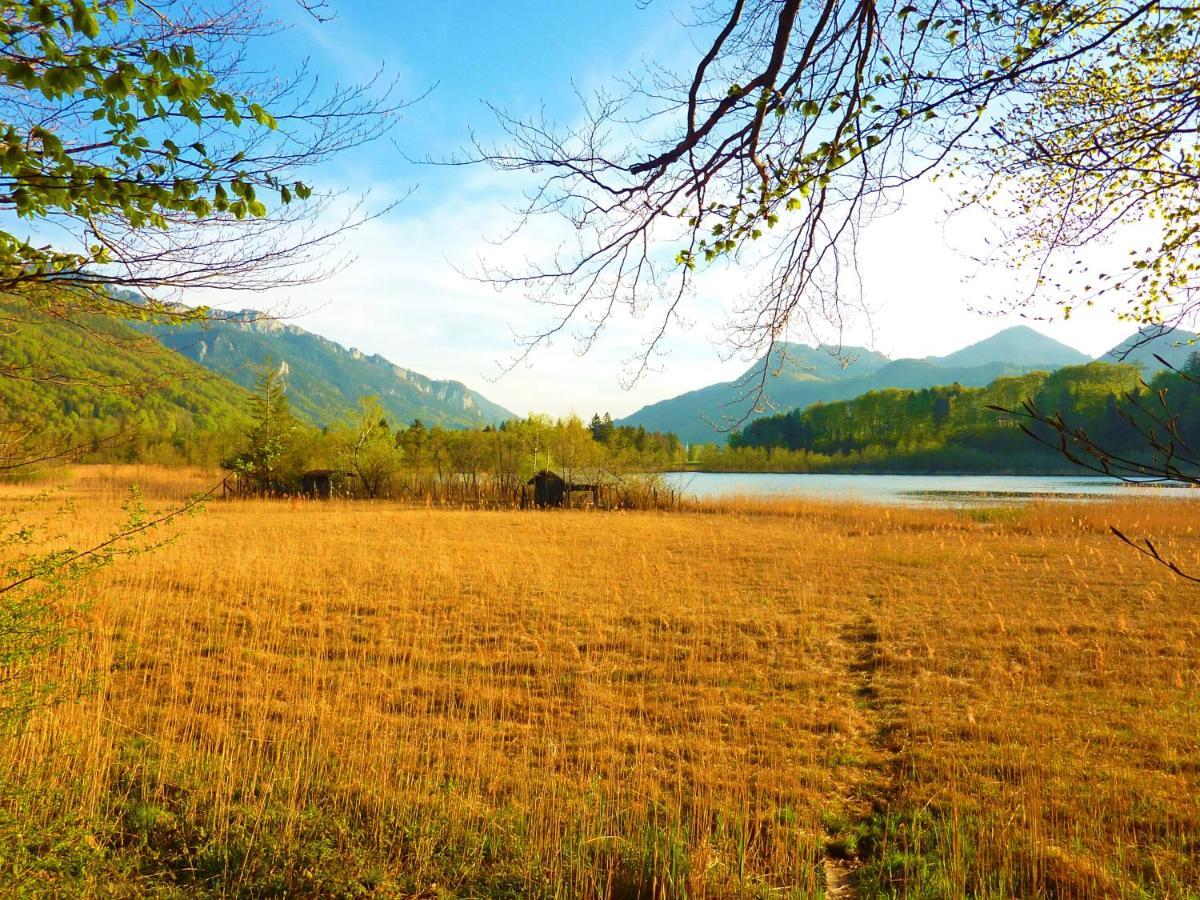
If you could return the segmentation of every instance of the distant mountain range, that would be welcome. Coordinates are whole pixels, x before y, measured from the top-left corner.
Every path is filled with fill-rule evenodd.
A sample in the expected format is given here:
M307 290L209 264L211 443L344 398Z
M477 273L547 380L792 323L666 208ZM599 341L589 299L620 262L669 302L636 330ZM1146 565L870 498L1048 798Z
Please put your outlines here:
M434 380L375 355L369 356L279 320L248 310L213 314L212 321L182 326L140 326L143 335L120 323L98 322L94 331L28 312L29 326L0 334L0 364L18 373L26 370L50 377L0 379L0 404L74 434L109 433L135 419L152 423L155 433L202 434L244 428L247 389L253 389L258 369L267 359L284 370L290 404L299 416L316 425L329 425L350 417L362 396L376 396L395 425L418 419L447 427L478 427L515 417L507 410L459 382ZM798 344L780 344L769 359L760 359L735 381L710 385L645 407L617 423L677 434L686 443L723 442L730 427L755 418L817 403L851 399L872 390L925 388L956 383L981 388L999 377L1086 363L1087 355L1021 325L942 357L892 360L866 348L846 347L839 353ZM1133 335L1098 359L1140 364L1148 376L1163 366L1156 356L1182 369L1200 340L1191 332ZM750 410L764 369L770 407Z
M250 309L237 312L213 312L209 322L183 326L155 326L149 330L166 346L202 366L243 387L253 389L259 368L268 360L282 368L290 406L300 416L317 425L330 425L348 417L363 396L375 396L396 425L419 418L427 424L454 427L478 427L512 418L512 413L457 381L439 381L397 365L379 355L367 355Z
M1048 371L1092 361L1087 355L1025 326L1015 326L945 356L894 360L862 347L843 347L840 352L798 344L784 344L775 349L770 360L760 359L736 380L715 384L646 406L617 423L644 427L648 430L675 432L685 443L724 442L727 430L756 418L817 403L851 399L872 390L925 388L956 383L969 387L983 387L999 377L1041 370ZM1154 357L1155 352L1181 367L1192 349L1174 346L1196 336L1183 331L1165 335L1145 335L1140 345L1136 334L1099 358L1114 363L1125 349L1127 361L1143 365L1148 373L1162 366ZM766 366L765 394L770 403L753 408L759 386Z
M1122 361L1140 365L1146 373L1151 373L1164 367L1158 356L1173 368L1183 370L1191 354L1200 351L1200 335L1182 330L1168 331L1157 330L1135 334L1099 358L1103 361Z

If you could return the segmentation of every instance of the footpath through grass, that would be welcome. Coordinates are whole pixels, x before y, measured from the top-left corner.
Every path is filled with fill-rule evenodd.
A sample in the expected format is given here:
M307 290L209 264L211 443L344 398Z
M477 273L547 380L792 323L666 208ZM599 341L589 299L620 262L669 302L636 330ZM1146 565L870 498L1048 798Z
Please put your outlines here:
M426 512L391 505L260 502L215 503L173 546L108 573L93 586L79 638L47 674L82 689L0 744L0 894L168 896L820 897L832 873L866 896L1200 896L1200 596L1105 535L1106 522L1152 533L1164 551L1200 557L1191 505L1155 502L1102 507L1044 507L982 523L954 512L806 506L681 514ZM83 489L71 527L82 537L102 530L113 506L104 490Z

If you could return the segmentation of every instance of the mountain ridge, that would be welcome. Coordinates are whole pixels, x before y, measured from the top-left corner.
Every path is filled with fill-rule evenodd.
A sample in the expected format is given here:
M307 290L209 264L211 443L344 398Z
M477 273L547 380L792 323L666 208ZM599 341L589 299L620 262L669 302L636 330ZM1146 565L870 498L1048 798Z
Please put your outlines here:
M755 419L815 403L847 400L873 390L926 388L958 383L966 387L983 387L998 377L1037 371L1049 371L1093 361L1091 357L1028 326L1018 325L999 330L996 334L943 356L891 359L863 347L841 348L841 353L859 354L868 364L857 368L854 360L836 370L813 365L814 352L832 356L832 349L786 343L782 366L773 365L783 376L768 382L766 393L771 407L752 408L750 402L755 390L750 379L760 377L765 358L756 361L736 380L707 385L648 405L616 421L623 425L643 426L648 430L673 431L686 443L723 442L727 434L721 428L738 427ZM806 361L808 368L793 372L787 364L793 356ZM1152 369L1160 366L1148 351L1136 361Z
M1123 361L1135 363L1150 371L1165 368L1156 356L1161 357L1174 368L1183 369L1192 353L1200 350L1200 335L1179 329L1155 329L1139 331L1113 347L1098 359L1105 361Z
M1001 362L1015 366L1027 366L1037 369L1050 365L1057 367L1080 364L1092 361L1087 354L1047 336L1026 325L1016 325L1004 329L988 337L941 357L925 357L939 366L952 367L982 365Z
M286 368L285 382L290 404L299 416L324 427L345 418L363 396L375 395L390 418L406 423L419 418L428 424L452 427L481 427L512 418L514 414L458 381L434 379L399 365L378 354L368 354L254 309L210 312L205 323L149 326L149 330L167 347L243 387L253 388L258 369L269 359Z

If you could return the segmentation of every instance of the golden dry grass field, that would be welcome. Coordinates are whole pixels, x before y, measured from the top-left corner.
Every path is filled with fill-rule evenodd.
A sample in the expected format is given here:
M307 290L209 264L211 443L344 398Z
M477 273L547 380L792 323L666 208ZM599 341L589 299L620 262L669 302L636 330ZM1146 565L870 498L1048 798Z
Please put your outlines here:
M1144 500L973 513L804 504L673 513L505 512L413 509L387 503L219 502L174 526L175 543L100 572L75 593L77 635L52 662L60 696L18 736L0 739L0 894L66 896L696 897L1198 897L1200 884L1200 592L1107 535L1109 522L1189 561L1200 560L1195 502ZM135 477L158 503L203 483L204 473L92 469L74 472L68 534L78 544L110 525L124 485ZM0 500L29 496L34 487L7 486Z

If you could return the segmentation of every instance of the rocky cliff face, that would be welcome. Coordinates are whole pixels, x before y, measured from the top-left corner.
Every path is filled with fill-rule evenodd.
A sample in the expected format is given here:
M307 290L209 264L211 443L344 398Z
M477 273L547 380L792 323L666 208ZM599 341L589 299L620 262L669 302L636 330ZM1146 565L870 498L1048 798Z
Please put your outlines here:
M361 397L376 396L390 417L401 423L419 418L427 423L454 427L476 427L509 419L513 414L457 381L435 379L398 365L377 354L368 355L254 310L215 312L210 323L177 327L155 326L153 331L167 346L245 387L253 387L258 369L268 360L286 369L285 381L290 402L297 414L319 425L331 424L350 416Z

